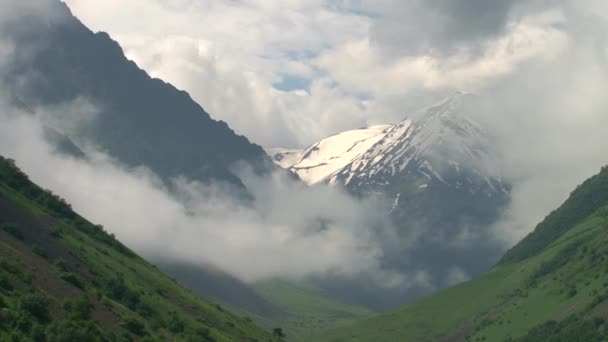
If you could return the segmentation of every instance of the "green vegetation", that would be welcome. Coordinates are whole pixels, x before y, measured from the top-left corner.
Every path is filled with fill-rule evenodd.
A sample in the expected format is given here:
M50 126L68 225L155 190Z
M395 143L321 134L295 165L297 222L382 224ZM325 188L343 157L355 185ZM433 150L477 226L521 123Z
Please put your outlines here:
M2 222L1 224L0 222L0 229L6 232L16 238L20 240L23 240L24 238L23 234L19 228L15 225L11 223L6 222Z
M553 212L541 223L536 228L533 232L522 241L506 253L501 263L520 261L532 256L536 255L560 237L571 228L592 214L600 207L608 205L608 167L604 167L599 174L587 180L574 191L572 193L569 199L557 210Z
M391 312L323 333L314 339L322 341L505 341L604 341L607 337L608 327L605 321L608 315L608 210L604 198L608 193L607 183L608 171L605 167L600 174L580 186L562 207L554 212L525 240L511 251L503 261L487 274L477 279L439 293ZM576 213L577 209L589 214L583 217Z
M333 327L341 326L348 323L371 316L374 313L364 308L346 305L329 299L321 290L313 286L277 280L256 284L255 289L258 294L269 302L275 305L281 310L280 314L273 317L259 317L252 315L257 323L273 331L274 335L281 338L285 338L290 341L311 341L311 336L327 330Z
M602 342L608 338L608 327L604 318L586 319L578 315L571 315L568 319L558 322L552 320L534 328L524 337L518 340L521 342L535 342L539 341L554 342L569 342L573 341Z
M25 174L18 170L12 161L0 158L0 248L0 341L46 341L50 342L77 341L267 341L278 340L272 333L259 329L250 322L200 299L136 255L99 226L95 226L73 212L66 202L31 183Z

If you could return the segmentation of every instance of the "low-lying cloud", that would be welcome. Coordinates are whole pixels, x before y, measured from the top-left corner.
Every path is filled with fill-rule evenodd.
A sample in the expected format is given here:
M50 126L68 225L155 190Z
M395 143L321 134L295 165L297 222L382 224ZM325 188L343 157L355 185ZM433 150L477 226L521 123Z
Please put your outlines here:
M497 234L504 239L505 246L509 247L516 243L551 211L559 206L576 186L599 171L602 166L608 164L608 155L605 148L605 140L608 135L608 99L604 94L608 87L607 48L605 34L606 20L580 22L581 13L567 13L567 21L585 26L586 30L569 31L567 44L550 58L526 63L515 73L481 93L482 103L474 114L493 132L502 155L501 168L513 185L511 207L505 212L505 218L497 227ZM593 22L596 26L590 29Z
M102 224L122 241L147 257L215 267L248 282L278 277L291 278L335 275L347 277L371 274L378 279L390 279L393 284L398 277L380 266L385 241L391 241L391 225L386 221L384 209L373 202L356 199L338 190L325 187L309 188L282 173L264 177L256 176L245 168L238 172L256 201L245 203L232 196L229 185L216 184L208 185L177 177L170 185L165 185L151 172L144 168L127 169L108 156L90 147L85 147L89 159L77 159L58 154L44 139L44 129L39 120L45 109L38 109L36 116L13 110L3 110L0 116L0 154L16 159L19 166L37 182L66 198L77 211L94 222ZM72 110L91 109L80 100L72 104Z

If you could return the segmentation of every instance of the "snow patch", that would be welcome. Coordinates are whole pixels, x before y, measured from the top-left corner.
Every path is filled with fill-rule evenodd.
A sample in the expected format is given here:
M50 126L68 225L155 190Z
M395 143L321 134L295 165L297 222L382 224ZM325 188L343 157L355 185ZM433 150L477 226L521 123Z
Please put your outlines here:
M336 174L360 156L385 137L385 131L391 127L390 125L379 125L368 128L348 131L337 134L322 140L318 143L313 145L302 152L300 159L293 163L288 167L299 176L302 180L311 185L330 179Z

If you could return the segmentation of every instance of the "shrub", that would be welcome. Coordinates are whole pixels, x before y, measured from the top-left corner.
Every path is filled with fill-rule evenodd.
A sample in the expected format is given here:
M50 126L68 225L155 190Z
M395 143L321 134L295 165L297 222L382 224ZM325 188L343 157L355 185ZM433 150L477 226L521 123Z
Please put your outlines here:
M107 281L105 285L105 288L107 296L112 299L122 303L132 310L136 310L137 306L140 302L139 294L127 287L121 274L118 274L118 276Z
M93 342L104 341L102 331L91 321L78 321L67 319L55 321L46 328L46 342L61 342L88 341Z
M140 302L136 305L136 309L135 311L141 316L145 318L149 318L155 315L155 312L153 308L149 305L145 303Z
M60 227L52 227L50 230L50 235L55 238L60 238L63 236L64 232L62 228Z
M76 287L80 289L84 289L85 287L84 283L79 276L71 272L63 272L60 274L60 278Z
M50 301L47 296L41 293L31 293L33 294L28 294L21 297L19 302L19 306L21 310L28 313L41 322L46 322L50 320L50 313L49 309Z
M10 281L9 280L6 276L0 276L0 290L7 291L12 291L14 288Z
M59 258L55 260L53 264L57 270L58 270L61 272L67 272L67 265L66 261L62 258Z
M175 333L180 333L184 331L185 329L185 324L184 322L175 311L173 311L169 313L169 318L167 322L167 328L170 332Z
M47 259L48 257L48 251L44 248L37 244L34 244L32 247L32 251L36 254L43 258Z
M199 337L204 338L202 339L207 339L211 338L211 334L210 330L206 327L197 327L195 330L195 334Z
M123 321L122 325L125 329L134 334L138 336L142 336L146 335L146 332L145 327L141 322L134 318L130 317Z
M80 297L82 298L71 300L66 300L64 303L64 308L68 313L68 317L73 320L90 320L91 318L92 305L86 296Z
M3 222L1 223L0 224L0 229L4 230L6 232L16 238L20 240L24 240L24 236L20 228L16 225L11 223Z
M18 274L20 270L19 266L14 263L4 259L1 259L0 262L0 268L1 268L12 274Z

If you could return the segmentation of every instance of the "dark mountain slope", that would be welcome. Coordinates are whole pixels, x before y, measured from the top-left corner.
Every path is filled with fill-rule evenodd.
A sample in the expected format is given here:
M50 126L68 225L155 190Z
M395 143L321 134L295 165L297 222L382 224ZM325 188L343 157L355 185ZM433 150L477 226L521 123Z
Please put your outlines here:
M48 341L124 341L144 339L148 341L270 341L272 337L245 319L236 317L218 306L204 301L180 286L104 232L102 227L93 225L72 211L69 205L57 197L36 186L8 160L0 158L0 339Z
M605 341L608 337L608 205L604 199L607 193L606 184L608 168L604 168L600 174L587 181L576 190L564 205L550 215L530 236L539 236L533 240L525 239L510 252L501 263L484 276L388 313L333 331L318 339L330 341Z
M69 132L60 132L68 135L76 141L85 139L96 144L123 163L133 166L145 165L164 178L181 175L197 180L221 180L239 183L230 170L235 162L245 161L255 165L260 170L270 167L267 156L259 146L252 144L244 137L236 135L224 122L214 120L186 93L158 79L154 79L125 57L120 46L105 33L93 33L72 15L65 4L55 0L41 0L52 9L43 15L22 16L4 24L0 31L0 37L13 42L15 49L14 57L1 75L5 84L12 85L14 101L28 108L59 105L83 98L93 103L99 112L91 122L85 122Z

